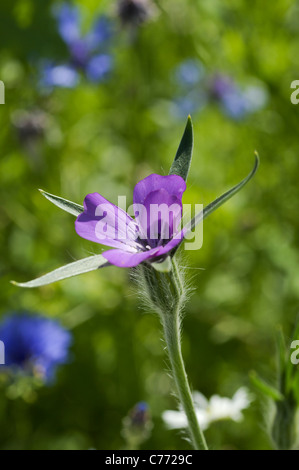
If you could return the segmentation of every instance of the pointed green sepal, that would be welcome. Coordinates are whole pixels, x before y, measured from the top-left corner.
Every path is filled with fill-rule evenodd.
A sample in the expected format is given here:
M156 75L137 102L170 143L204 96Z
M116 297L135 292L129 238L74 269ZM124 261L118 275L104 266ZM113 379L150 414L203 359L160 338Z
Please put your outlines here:
M77 217L80 214L84 211L84 207L71 201L65 199L61 197L53 195L44 191L40 189L39 190L43 196L55 205L65 211Z
M186 181L187 179L191 163L193 147L193 128L192 121L189 115L188 118L184 133L182 138L174 160L171 167L169 174L171 175L175 174L180 176Z
M103 267L109 266L110 264L103 256L99 254L73 262L57 269L49 273L31 281L23 283L18 283L12 280L11 283L17 286L27 288L31 288L43 286L49 284L68 278L81 274L96 270Z

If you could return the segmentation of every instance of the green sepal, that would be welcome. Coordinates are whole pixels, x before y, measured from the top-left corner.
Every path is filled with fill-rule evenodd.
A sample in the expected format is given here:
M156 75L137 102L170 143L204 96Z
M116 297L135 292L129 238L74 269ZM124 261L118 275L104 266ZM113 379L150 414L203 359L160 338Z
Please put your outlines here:
M184 133L179 146L175 157L169 172L169 175L173 175L173 174L181 176L186 182L188 175L191 163L193 147L193 128L192 121L189 115L188 118Z
M11 283L17 286L27 288L31 288L43 286L49 284L68 278L81 274L96 270L103 267L109 266L110 264L103 256L99 254L76 261L61 267L51 272L31 281L23 283L19 283L15 281L11 281Z
M39 189L39 190L43 196L55 205L61 209L77 217L80 213L81 214L84 210L83 206L58 196L56 196Z

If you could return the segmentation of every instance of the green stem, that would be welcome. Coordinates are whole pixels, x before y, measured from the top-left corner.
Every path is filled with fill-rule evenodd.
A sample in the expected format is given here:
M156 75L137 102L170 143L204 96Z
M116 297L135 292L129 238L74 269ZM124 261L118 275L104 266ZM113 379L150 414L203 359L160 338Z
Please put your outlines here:
M178 269L175 258L171 260L172 268L170 272L162 272L158 271L148 264L141 265L136 278L140 284L141 288L145 288L146 295L153 309L159 314L162 324L173 376L177 390L179 400L187 417L190 436L192 444L196 450L203 449L208 450L205 438L200 428L195 411L192 397L184 365L181 349L180 324L181 318L181 312L186 296L184 282L182 281L183 273Z
M195 411L191 392L185 368L181 350L180 323L180 303L178 302L176 306L172 311L161 315L161 319L162 323L172 371L174 380L177 388L178 396L187 418L189 427L190 437L193 445L196 450L204 449L205 450L209 450L203 433L198 422ZM175 271L169 275L169 280L174 288L178 289L179 288L176 277L177 272Z

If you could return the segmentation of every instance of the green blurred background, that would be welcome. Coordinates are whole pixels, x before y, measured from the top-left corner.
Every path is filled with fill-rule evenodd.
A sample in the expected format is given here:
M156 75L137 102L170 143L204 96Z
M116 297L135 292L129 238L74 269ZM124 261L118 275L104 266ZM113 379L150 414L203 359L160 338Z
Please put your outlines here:
M176 408L158 318L141 310L128 270L113 267L34 290L24 290L10 285L9 280L26 281L69 262L101 251L101 247L79 238L74 229L74 218L50 204L36 189L40 188L82 204L85 194L97 191L116 204L118 194L126 195L130 204L135 182L151 173L167 174L181 137L187 118L171 112L176 89L172 76L174 68L189 57L199 59L209 73L219 70L241 83L249 79L260 79L269 94L266 107L240 121L232 120L209 103L201 112L193 113L195 148L184 202L206 204L243 178L252 169L254 149L260 153L261 166L253 181L239 194L209 218L204 225L204 242L201 251L183 253L194 292L187 306L183 334L183 351L188 375L193 388L209 396L215 393L231 397L239 386L249 385L248 373L254 369L272 382L275 369L275 351L274 336L277 325L283 325L288 336L298 311L299 283L299 256L298 181L299 173L298 108L290 102L290 83L298 77L299 28L298 23L299 2L286 0L272 2L165 0L157 2L155 16L134 31L122 27L115 15L116 5L111 1L87 0L74 2L84 6L87 22L100 12L109 15L117 25L112 50L115 62L114 71L106 82L96 85L84 80L74 89L54 89L50 94L41 93L37 84L38 59L45 58L63 61L67 54L51 12L54 1L0 0L0 79L6 84L6 104L0 106L0 178L1 210L0 227L1 315L11 311L34 311L59 320L74 334L71 363L59 369L55 384L41 388L33 396L14 398L9 395L4 384L0 388L0 445L2 449L118 449L126 446L121 432L123 418L140 399L149 403L154 424L152 437L141 447L151 449L190 449L177 431L168 431L160 418L163 410ZM205 435L214 448L249 449L270 449L264 423L265 405L257 395L242 423L225 422L213 424ZM21 138L14 124L20 112L37 111L43 115L44 131L38 138Z

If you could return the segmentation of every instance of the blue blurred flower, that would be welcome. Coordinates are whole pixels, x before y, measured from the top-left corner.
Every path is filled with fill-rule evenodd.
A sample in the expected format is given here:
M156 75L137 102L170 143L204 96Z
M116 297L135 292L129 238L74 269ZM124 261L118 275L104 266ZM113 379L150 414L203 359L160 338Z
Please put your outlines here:
M250 86L242 89L229 77L223 74L207 74L204 67L198 59L191 58L184 61L175 68L174 73L175 81L179 89L178 95L175 99L176 113L180 116L200 111L210 102L216 103L223 112L232 119L237 120L243 119L249 114L261 109L266 103L267 99L267 95L262 85Z
M99 54L101 55L94 56L89 62L86 69L86 74L89 80L93 82L97 82L104 78L108 75L111 70L112 66L112 58L110 55L106 54Z
M38 376L46 381L50 381L54 378L56 369L59 365L68 362L69 350L72 340L71 334L56 321L47 318L36 314L25 313L13 313L5 317L0 325L0 339L4 342L5 348L5 366L16 371L20 370L26 374Z
M79 71L84 72L89 80L93 82L99 82L105 79L113 67L113 61L112 57L108 52L109 40L112 35L112 27L110 22L107 17L101 16L96 19L90 31L84 35L81 30L81 19L80 10L76 7L69 4L64 4L54 9L54 14L57 20L59 34L68 47L70 58L68 64L54 65L44 64L42 72L41 85L48 88L57 87L62 87L73 88L79 83Z
M61 36L66 43L70 45L75 41L80 40L80 31L81 27L80 20L80 15L78 9L73 7L68 4L62 4L55 12L58 22L58 29Z
M43 87L49 88L54 87L73 88L78 84L79 80L79 75L77 71L72 67L68 65L56 65L49 63L44 63L40 82Z
M211 98L217 101L224 113L233 119L237 120L242 119L247 115L258 110L266 104L267 96L262 87L254 86L247 87L243 90L238 86L228 77L224 75L217 74L212 79L210 83L210 90Z
M191 86L198 85L200 81L204 75L204 68L200 61L195 59L188 59L183 62L176 68L175 72L175 76L178 83L183 86Z

